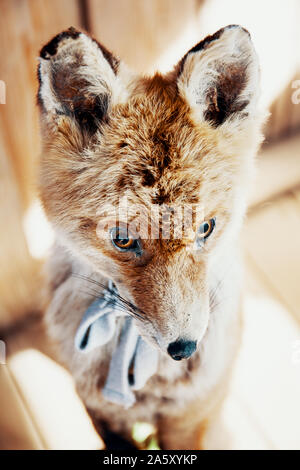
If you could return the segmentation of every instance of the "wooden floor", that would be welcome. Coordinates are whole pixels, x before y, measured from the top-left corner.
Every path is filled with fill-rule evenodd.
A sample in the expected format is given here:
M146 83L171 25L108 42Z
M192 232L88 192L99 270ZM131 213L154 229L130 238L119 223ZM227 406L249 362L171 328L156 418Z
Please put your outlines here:
M243 231L243 241L245 264L244 303L244 332L242 345L235 369L231 389L220 420L223 429L209 443L210 448L243 449L300 449L300 256L300 188L297 184L300 179L300 138L298 137L266 151L265 158L258 161L258 173L251 207ZM8 396L15 395L14 410L20 426L10 429L12 412L10 399L0 417L0 447L11 448L84 448L89 449L98 448L102 445L74 391L72 382L67 373L49 359L34 350L29 350L12 356L7 368L0 367L0 385L0 401L5 404Z
M300 189L294 189L252 210L244 227L245 279L244 313L245 323L243 344L238 361L232 386L232 391L225 413L226 422L232 429L232 448L284 449L300 448L300 274Z

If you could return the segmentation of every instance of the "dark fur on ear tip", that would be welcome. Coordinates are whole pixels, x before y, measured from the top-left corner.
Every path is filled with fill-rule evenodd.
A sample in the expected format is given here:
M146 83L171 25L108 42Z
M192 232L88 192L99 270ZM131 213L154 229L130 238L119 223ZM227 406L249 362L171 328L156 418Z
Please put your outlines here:
M76 39L80 36L80 31L76 30L74 27L70 27L69 29L58 34L53 38L41 49L40 53L40 57L44 59L49 60L51 56L54 56L57 52L58 46L60 42L64 39L69 38Z
M37 71L38 85L39 83L36 99L36 103L38 107L39 107L41 111L45 111L44 105L41 94L41 85L42 81L41 74L41 69L40 71L41 64L38 64Z
M233 24L222 28L216 32L212 35L210 35L205 38L199 43L191 49L189 51L187 54L195 52L197 52L200 50L205 49L205 47L213 41L214 41L220 38L225 31L232 29L239 29L246 33L249 37L250 39L250 34L248 30L239 25Z
M179 65L179 73L181 73L183 69L184 64L187 57L190 53L195 53L205 49L210 43L214 41L219 39L226 30L233 29L239 29L245 32L249 37L250 39L250 34L248 30L239 25L233 24L227 26L222 28L213 34L206 37L192 48L188 51L182 59Z

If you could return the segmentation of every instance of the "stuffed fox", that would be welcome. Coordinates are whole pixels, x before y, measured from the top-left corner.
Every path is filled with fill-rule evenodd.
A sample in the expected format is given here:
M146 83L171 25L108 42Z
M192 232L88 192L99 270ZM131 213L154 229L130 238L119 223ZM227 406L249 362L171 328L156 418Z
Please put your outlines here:
M94 39L72 28L56 36L41 51L38 72L40 85L38 94L43 144L39 173L39 190L44 207L58 237L47 267L49 304L46 314L47 331L57 347L57 357L72 373L79 393L96 428L108 446L115 438L115 448L133 444L132 429L135 422L150 422L156 427L160 447L164 449L190 449L205 448L205 436L224 398L240 336L240 281L239 240L255 153L260 143L263 114L259 109L259 69L258 60L248 32L240 26L230 25L207 37L189 51L169 74L150 77L137 76L122 62ZM119 201L127 200L127 210ZM138 217L134 209L139 206Z

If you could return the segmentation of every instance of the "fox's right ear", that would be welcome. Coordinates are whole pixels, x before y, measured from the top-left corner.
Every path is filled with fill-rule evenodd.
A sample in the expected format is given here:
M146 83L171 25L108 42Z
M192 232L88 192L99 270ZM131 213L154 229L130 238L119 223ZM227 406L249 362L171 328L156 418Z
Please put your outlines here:
M206 121L216 128L227 121L234 122L240 122L255 114L259 91L259 68L258 59L249 34L245 29L238 25L230 25L218 31L213 35L206 38L189 51L178 64L176 72L177 76L177 84L180 94L187 102L194 112L194 116L200 121Z
M89 36L72 27L56 36L41 49L38 72L39 84L38 101L43 115L47 121L55 122L55 117L63 115L71 119L83 130L93 134L107 117L111 106L124 100L126 89L120 77L122 65L113 55Z

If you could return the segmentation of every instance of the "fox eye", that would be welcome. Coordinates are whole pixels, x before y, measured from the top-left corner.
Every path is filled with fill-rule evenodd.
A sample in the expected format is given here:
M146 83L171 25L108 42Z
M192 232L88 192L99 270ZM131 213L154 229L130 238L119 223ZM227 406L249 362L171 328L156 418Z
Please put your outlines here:
M197 243L200 245L202 245L212 233L215 227L215 220L216 219L212 218L208 220L203 222L200 226L197 233Z
M137 239L131 237L127 229L119 227L115 227L111 229L110 233L111 237L111 241L114 247L121 251L139 251L139 244Z

